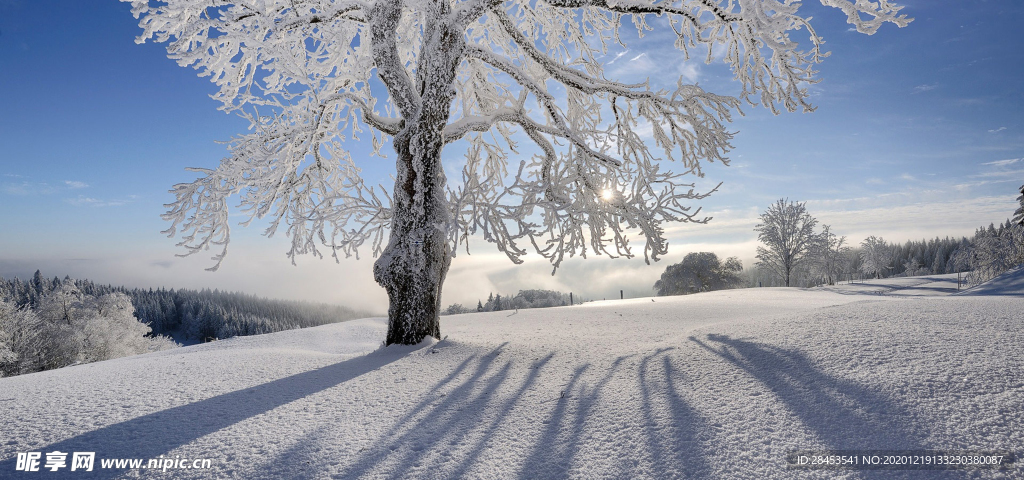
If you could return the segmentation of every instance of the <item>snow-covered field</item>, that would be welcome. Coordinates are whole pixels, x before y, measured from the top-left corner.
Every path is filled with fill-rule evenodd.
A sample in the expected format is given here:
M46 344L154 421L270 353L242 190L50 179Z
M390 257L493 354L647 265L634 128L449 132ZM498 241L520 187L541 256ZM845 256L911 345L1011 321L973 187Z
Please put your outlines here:
M1020 271L988 295L956 295L956 275L878 281L807 290L772 288L723 291L689 296L595 302L581 306L443 317L444 341L379 349L385 326L384 319L365 319L308 329L235 339L0 380L0 477L35 477L15 471L17 452L73 452L97 452L94 472L38 473L49 478L177 477L184 478L852 478L1024 478L1024 470L905 471L795 470L787 468L786 453L799 449L1003 450L1024 454L1024 297L992 294L1021 287L1024 275ZM211 458L211 470L101 469L100 459Z

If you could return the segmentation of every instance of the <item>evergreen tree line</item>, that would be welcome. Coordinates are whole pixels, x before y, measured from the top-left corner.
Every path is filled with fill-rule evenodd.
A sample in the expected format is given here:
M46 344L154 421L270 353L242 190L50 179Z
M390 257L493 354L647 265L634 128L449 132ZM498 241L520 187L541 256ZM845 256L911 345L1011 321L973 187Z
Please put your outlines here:
M1014 218L997 227L992 223L986 228L979 228L971 240L963 242L951 257L947 271L954 269L958 271L968 270L968 284L976 285L987 281L1013 268L1024 265L1024 184L1018 190L1020 194L1017 198L1020 207L1014 212Z
M570 295L562 292L547 290L531 289L533 290L520 290L516 295L511 297L490 293L487 301L478 300L478 305L474 308L466 307L457 303L449 305L441 314L447 315L467 313L537 308L544 308L569 305Z
M83 295L98 298L111 293L122 293L129 299L134 311L134 317L151 328L151 335L169 335L186 342L194 341L201 342L241 335L261 334L296 328L310 327L362 317L363 313L339 306L298 301L273 300L242 293L215 290L163 289L129 289L122 286L99 285L87 280L53 278L48 280L37 270L31 280L0 279L0 299L18 308L38 309L45 298L64 284L70 284Z
M1009 221L997 227L991 223L988 228L979 228L972 239L966 242L954 253L950 262L951 266L959 270L969 271L967 280L970 285L976 285L987 281L1015 267L1024 264L1024 218L1016 219L1016 223ZM1024 187L1022 187L1022 197L1024 197ZM1024 209L1024 200L1022 200L1022 209Z
M931 240L909 241L902 244L886 242L882 237L869 236L857 246L847 245L846 237L835 235L827 224L816 234L817 220L806 211L805 204L781 199L760 215L761 222L755 228L763 245L758 247L755 268L742 272L748 286L787 286L810 287L843 280L967 272L969 284L979 284L1024 262L1024 187L1021 187L1020 206L1013 220L999 225L991 224L986 228L979 228L973 238L935 238Z
M973 237L935 239L927 241L909 241L903 244L890 243L879 237L868 237L859 248L851 251L849 271L858 273L862 278L879 278L967 272L969 283L976 284L984 282L1009 269L1024 262L1022 234L1024 229L1008 220L998 226L991 224L987 227L979 227Z
M943 238L937 237L930 240L908 241L902 244L888 242L878 237L869 237L860 246L843 248L837 262L838 268L830 283L829 278L812 258L794 268L791 286L808 287L830 284L836 281L911 276L965 272L971 269L967 263L954 261L957 254L971 248L971 240L965 237L956 238L948 237ZM746 280L746 285L752 287L784 286L784 281L778 275L756 266L751 269L745 269L742 275Z

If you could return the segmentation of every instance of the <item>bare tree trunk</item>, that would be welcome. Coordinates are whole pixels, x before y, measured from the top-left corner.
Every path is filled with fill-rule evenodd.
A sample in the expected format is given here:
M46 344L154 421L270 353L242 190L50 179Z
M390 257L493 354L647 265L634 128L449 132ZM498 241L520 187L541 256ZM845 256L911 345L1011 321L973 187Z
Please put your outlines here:
M417 344L429 335L440 339L439 317L442 285L450 264L450 248L448 244L449 211L444 194L445 181L440 160L440 141L431 141L429 134L415 133L395 138L395 149L399 153L390 241L374 267L375 279L389 294L389 322L386 344ZM415 164L422 165L422 170L411 167Z
M455 91L452 87L465 47L463 33L451 24L450 5L446 0L436 0L428 13L433 20L427 23L414 86L419 89L419 104L405 112L405 126L393 140L397 156L396 179L392 209L393 213L389 243L374 266L374 278L389 294L389 322L386 344L417 344L429 335L440 339L439 318L442 286L450 264L451 254L449 241L450 213L445 191L446 181L441 162L441 153L444 145L443 130L448 121ZM379 15L395 17L400 14L400 3L382 6Z

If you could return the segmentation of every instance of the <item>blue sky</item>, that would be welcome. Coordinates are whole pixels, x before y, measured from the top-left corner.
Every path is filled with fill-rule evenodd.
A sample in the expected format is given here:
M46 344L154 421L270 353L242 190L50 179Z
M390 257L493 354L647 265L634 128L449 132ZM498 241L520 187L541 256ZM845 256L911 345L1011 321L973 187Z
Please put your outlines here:
M708 166L706 182L724 182L720 191L699 204L715 219L708 225L670 225L670 255L650 267L641 260L572 259L553 278L544 259L534 258L517 267L482 241L473 244L473 255L456 257L445 288L445 302L473 303L491 291L514 294L520 288L554 288L596 298L615 295L619 289L645 295L666 266L693 251L711 251L753 262L757 214L779 197L807 202L810 213L856 244L871 234L895 241L972 233L977 226L1005 220L1014 211L1016 190L1024 181L1024 92L1020 89L1024 67L1024 4L1015 0L965 2L909 1L903 12L916 19L905 29L886 24L874 37L851 32L842 13L807 1L805 7L831 55L819 67L821 82L811 87L817 112L774 115L763 109L747 107L731 126L738 132L730 166ZM263 239L258 228L234 229L231 253L219 272L207 273L208 256L176 259L174 242L159 233L168 226L159 217L173 184L194 179L185 166L214 166L226 152L220 142L246 130L246 121L218 111L210 82L166 58L163 45L133 43L140 31L128 5L113 1L0 0L0 253L0 276L26 276L40 268L47 276L68 274L114 284L242 290L266 296L318 300L384 311L387 296L371 279L372 260L334 262L302 258L294 268L285 256L286 238ZM608 75L626 80L650 77L653 84L671 84L680 74L719 94L736 91L726 67L685 60L656 34L609 53ZM378 160L367 165L371 178L386 179L392 160ZM455 161L462 153L450 147L444 159Z

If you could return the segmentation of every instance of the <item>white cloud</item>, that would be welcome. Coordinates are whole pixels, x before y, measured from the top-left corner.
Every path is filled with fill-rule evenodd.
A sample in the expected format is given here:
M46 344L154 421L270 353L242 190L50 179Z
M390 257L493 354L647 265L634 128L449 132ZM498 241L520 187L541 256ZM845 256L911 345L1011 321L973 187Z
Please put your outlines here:
M81 195L76 198L71 198L65 199L66 202L74 206L110 207L115 206L122 206L126 204L131 203L132 199L126 200L103 200L82 196Z
M693 62L684 62L679 65L678 70L680 75L692 83L698 82L700 75L700 64Z
M621 58L621 57L625 55L630 51L627 49L615 55L616 56L605 65L610 65Z
M0 186L0 191L9 195L25 196L32 195L45 195L54 193L59 189L46 183L42 183L23 181L19 183L6 183Z
M808 201L808 209L820 222L832 225L834 231L856 243L870 235L881 236L888 240L901 242L939 236L971 236L977 227L994 222L1001 222L1013 214L1015 203L1010 196L991 196L970 199L908 203L893 201L888 204L869 208L837 209L815 208Z
M990 133L997 133L1003 131L1007 129L1005 126L1002 126L996 129L991 129L987 131Z
M939 84L922 84L924 85L919 85L913 88L912 94L916 94L925 92L933 90L937 88Z
M4 174L5 177L25 179L17 183L5 183L0 186L0 191L10 195L26 196L31 195L47 195L56 193L61 191L79 189L89 187L86 183L80 181L66 180L62 184L54 185L44 182L35 182L28 180L29 177L13 174Z
M980 165L1001 166L1005 166L1010 165L1017 162L1021 160L1021 158L1013 158L1011 159L1007 159L989 162L983 163Z
M622 65L613 73L615 77L620 77L630 75L645 75L656 69L657 65L652 61L649 55L645 52L630 58L626 64Z
M1024 178L1024 170L1001 170L1003 171L987 172L980 173L978 174L970 175L971 178L999 178L1003 177L1018 178Z

